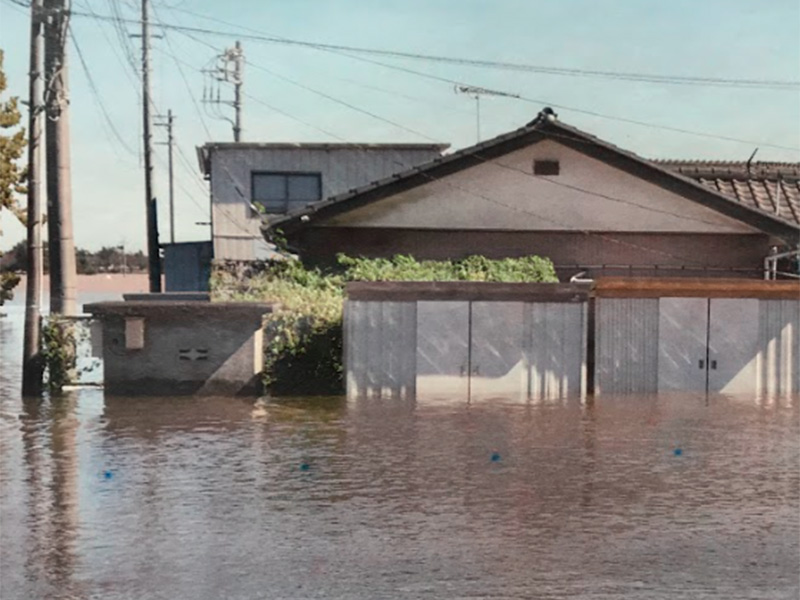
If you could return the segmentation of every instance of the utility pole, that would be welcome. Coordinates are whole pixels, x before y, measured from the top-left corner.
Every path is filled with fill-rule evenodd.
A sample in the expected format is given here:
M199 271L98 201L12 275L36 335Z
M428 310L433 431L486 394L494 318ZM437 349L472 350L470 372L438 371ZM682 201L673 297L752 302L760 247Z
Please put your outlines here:
M161 292L161 280L160 247L158 236L157 211L155 194L153 184L151 103L149 55L150 45L150 33L149 28L148 5L149 0L142 0L141 9L142 31L142 75L143 127L146 214L147 222L147 241L149 270L149 286L150 292L155 293Z
M45 71L46 154L47 160L48 239L50 286L50 313L73 316L77 314L76 266L72 216L70 146L68 66L66 47L69 29L69 12L65 0L45 0L46 17L44 53Z
M25 326L24 330L22 396L39 395L42 390L43 362L41 352L40 325L40 309L43 269L42 260L43 256L41 234L41 155L40 146L42 134L42 82L41 63L43 43L43 0L31 0L31 28L29 66L29 132L28 157L27 236L28 265L27 269Z
M457 85L455 88L456 93L468 94L474 98L476 102L476 132L477 142L481 142L481 126L480 103L481 96L497 96L513 98L519 98L520 96L516 94L512 94L475 86Z
M174 171L173 167L174 163L174 147L173 126L174 118L171 109L167 111L166 121L158 122L154 124L158 126L163 126L167 128L168 162L169 199L170 231L170 243L175 244L175 226L174 203Z
M202 103L211 107L211 117L226 120L232 124L233 128L234 141L239 143L242 139L242 92L244 57L241 43L237 41L234 47L226 49L216 57L216 65L212 68L202 70L208 79L204 84ZM234 100L223 99L220 89L220 82L234 85ZM220 108L223 104L233 107L235 116L233 120L223 114Z
M235 122L233 131L235 142L240 142L242 129L241 119L242 107L241 93L243 69L243 54L240 41L237 40L235 44L234 55L234 98Z

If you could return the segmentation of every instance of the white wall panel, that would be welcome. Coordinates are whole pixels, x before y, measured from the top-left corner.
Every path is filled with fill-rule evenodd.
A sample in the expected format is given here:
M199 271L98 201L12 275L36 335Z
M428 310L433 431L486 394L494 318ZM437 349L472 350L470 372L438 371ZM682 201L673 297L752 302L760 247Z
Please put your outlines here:
M533 400L546 400L573 397L582 397L586 391L586 371L587 303L551 303L543 302L526 304L525 319L525 347L527 356L528 380L528 397Z
M768 396L784 396L800 393L800 300L760 300L759 305L759 350L758 371L759 393Z
M501 399L515 401L527 401L527 378L526 359L523 347L524 341L524 320L525 304L521 302L471 302L471 325L470 386L469 395L470 401L479 401L491 399Z
M745 394L755 394L757 390L757 366L759 327L759 299L740 299L712 298L710 302L709 312L708 359L708 390L712 393Z
M416 395L417 399L440 399L467 402L469 392L469 301L418 301L417 306L417 326Z

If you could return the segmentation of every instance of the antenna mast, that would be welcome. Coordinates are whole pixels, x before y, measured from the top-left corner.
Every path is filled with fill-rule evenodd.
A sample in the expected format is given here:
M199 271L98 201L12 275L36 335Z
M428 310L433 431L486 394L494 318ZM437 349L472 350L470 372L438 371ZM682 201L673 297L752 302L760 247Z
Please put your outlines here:
M496 96L514 98L521 98L516 94L512 94L481 87L464 85L457 85L454 92L470 95L476 102L476 132L477 142L481 141L480 105L480 100L481 96Z

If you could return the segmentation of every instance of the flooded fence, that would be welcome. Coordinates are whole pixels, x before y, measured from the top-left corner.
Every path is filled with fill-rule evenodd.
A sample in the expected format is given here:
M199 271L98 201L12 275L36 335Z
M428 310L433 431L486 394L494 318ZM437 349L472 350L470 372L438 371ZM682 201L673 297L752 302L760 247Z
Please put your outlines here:
M348 398L415 398L422 400L468 399L474 401L502 398L518 400L539 400L583 396L587 390L587 347L589 286L576 284L548 284L465 282L356 282L347 285L344 318L344 358Z
M386 282L352 283L347 286L344 322L344 359L348 398L395 398L485 400L495 398L529 401L608 394L682 392L770 395L800 394L800 282L622 278L599 280L594 284L525 284L454 282Z
M762 395L788 395L800 393L800 283L791 281L743 281L684 279L599 279L595 287L595 359L594 394L693 392Z

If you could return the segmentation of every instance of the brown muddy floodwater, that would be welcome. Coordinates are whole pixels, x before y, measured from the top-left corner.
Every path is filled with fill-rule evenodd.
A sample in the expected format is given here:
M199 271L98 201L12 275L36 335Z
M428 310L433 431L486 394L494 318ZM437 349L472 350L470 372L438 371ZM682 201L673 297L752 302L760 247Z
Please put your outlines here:
M429 407L378 401L349 407L342 399L260 402L239 399L105 398L101 390L83 390L58 400L22 401L18 393L22 311L13 305L0 323L0 592L2 599L138 599L421 598L737 599L800 598L800 401L693 397L603 398L588 406L575 402L524 406L499 403Z

